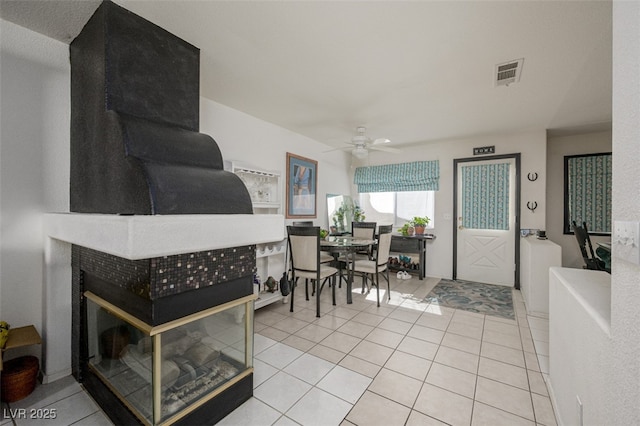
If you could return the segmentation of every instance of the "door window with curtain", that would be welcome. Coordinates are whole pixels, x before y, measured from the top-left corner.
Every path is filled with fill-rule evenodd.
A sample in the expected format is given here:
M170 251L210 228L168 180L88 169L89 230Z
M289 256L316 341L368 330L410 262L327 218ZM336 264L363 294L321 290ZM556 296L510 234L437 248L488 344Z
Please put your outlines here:
M472 229L509 230L509 163L503 163L493 164L471 165L461 167L461 175L463 192L461 202L462 227Z
M599 153L595 154L565 156L565 163L564 167L565 179L564 234L573 234L572 222L575 221L579 226L585 221L590 234L603 235L610 235L611 231L612 171L612 153Z

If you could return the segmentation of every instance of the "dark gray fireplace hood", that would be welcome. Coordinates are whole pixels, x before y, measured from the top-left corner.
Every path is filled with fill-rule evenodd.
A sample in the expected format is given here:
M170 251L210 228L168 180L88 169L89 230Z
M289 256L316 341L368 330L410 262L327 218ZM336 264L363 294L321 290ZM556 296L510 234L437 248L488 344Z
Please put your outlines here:
M71 68L71 143L70 211L82 213L135 214L252 214L251 198L244 184L236 175L223 170L223 159L217 144L210 136L199 133L199 49L150 22L109 1L104 1L70 46Z

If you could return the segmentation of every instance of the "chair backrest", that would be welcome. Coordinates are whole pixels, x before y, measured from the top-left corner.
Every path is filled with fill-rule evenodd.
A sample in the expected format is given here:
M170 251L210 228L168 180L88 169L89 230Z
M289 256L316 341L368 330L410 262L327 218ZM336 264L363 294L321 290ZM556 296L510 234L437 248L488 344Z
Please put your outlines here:
M352 222L351 234L354 238L370 240L374 240L377 222ZM368 255L372 259L373 251L373 247L371 246L366 250L357 253Z
M365 239L372 240L375 238L375 233L377 222L352 222L352 236L355 238Z
M320 227L306 226L287 226L288 239L291 264L293 270L316 271L319 269L320 261Z
M295 221L291 224L294 226L313 226L313 221Z
M392 225L381 225L379 228L376 261L377 265L383 265L387 263L389 258L390 248L392 237Z
M601 262L595 255L589 235L586 222L583 222L582 226L578 226L575 221L572 222L574 234L576 238L587 269L596 269L598 270L603 269Z

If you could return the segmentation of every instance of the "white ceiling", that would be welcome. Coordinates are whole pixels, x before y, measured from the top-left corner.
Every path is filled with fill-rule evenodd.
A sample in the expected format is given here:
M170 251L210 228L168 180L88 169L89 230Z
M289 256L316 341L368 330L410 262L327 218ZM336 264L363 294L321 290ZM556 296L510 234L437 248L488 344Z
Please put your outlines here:
M385 137L400 145L489 134L540 129L563 131L606 128L612 119L612 1L287 1L185 1L115 0L119 4L170 31L201 49L201 95L329 145L340 146L354 134L356 126L365 126L371 138ZM78 34L99 3L93 0L1 0L0 9L2 18L68 43ZM495 64L525 58L520 82L506 87L494 87Z

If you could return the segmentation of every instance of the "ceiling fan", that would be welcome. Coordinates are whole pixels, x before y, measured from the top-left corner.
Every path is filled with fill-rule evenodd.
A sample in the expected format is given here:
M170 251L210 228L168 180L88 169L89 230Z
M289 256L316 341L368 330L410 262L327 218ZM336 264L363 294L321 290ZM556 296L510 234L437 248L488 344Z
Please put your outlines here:
M356 127L356 135L353 136L350 141L346 142L352 146L338 149L340 150L351 151L352 155L358 159L362 159L367 157L369 153L369 150L373 150L389 152L401 152L398 149L386 146L385 145L391 142L389 139L385 138L372 139L367 136L365 127Z

